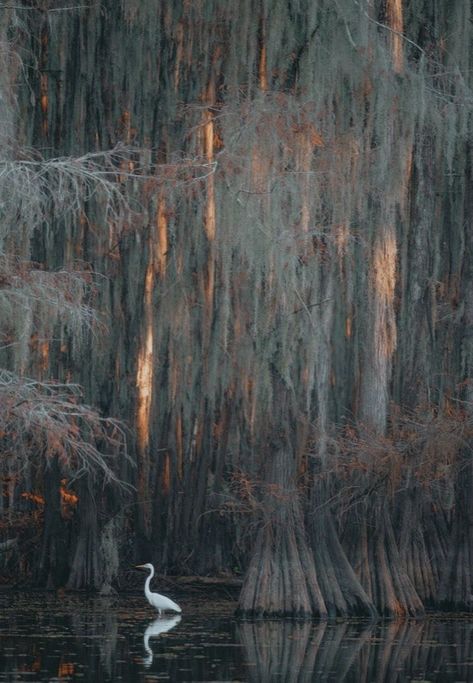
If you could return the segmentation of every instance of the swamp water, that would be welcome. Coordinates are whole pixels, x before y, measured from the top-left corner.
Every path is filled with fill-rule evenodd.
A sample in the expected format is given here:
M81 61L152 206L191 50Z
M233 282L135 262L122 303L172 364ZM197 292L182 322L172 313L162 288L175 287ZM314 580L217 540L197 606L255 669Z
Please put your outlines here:
M41 681L120 681L131 682L174 681L264 682L277 681L287 683L307 681L364 683L416 681L447 683L473 682L473 619L436 616L421 621L369 624L360 622L314 623L283 621L252 622L233 619L234 602L182 599L183 615L157 619L141 597L105 598L86 599L68 595L62 599L39 593L0 593L0 682Z

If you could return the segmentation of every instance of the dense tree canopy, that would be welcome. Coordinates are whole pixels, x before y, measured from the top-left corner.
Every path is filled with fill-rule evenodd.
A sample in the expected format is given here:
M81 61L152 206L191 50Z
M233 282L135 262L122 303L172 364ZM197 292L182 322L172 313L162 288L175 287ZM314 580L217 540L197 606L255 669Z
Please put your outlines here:
M1 441L0 560L7 571L21 570L43 584L109 588L130 560L155 561L162 573L245 574L239 608L243 614L340 615L416 615L428 606L465 606L471 600L470 556L473 552L470 518L473 354L472 129L473 18L470 3L441 0L263 0L93 1L84 6L61 0L6 1L1 4L0 135L0 360Z

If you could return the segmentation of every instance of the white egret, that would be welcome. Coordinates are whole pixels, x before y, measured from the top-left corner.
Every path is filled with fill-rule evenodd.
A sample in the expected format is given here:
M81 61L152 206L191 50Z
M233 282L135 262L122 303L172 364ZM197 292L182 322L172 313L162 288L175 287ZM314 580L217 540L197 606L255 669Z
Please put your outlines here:
M181 608L176 603L166 596L150 591L150 584L155 572L154 567L150 562L142 565L137 565L136 568L145 569L149 570L150 573L145 582L144 592L147 599L151 606L158 610L159 615L161 615L163 611L172 611L180 613L182 612Z

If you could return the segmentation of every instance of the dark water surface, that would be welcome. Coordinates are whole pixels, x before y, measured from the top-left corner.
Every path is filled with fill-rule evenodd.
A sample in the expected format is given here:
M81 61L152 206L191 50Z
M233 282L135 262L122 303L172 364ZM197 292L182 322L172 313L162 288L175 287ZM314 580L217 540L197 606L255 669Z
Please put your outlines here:
M183 599L183 617L157 619L141 597L85 599L67 595L62 599L39 593L8 594L0 594L0 681L143 681L204 681L299 682L304 681L369 683L415 681L453 683L473 680L473 620L469 618L431 617L422 621L373 624L351 622L324 624L285 621L259 622L241 622L233 618L234 603Z

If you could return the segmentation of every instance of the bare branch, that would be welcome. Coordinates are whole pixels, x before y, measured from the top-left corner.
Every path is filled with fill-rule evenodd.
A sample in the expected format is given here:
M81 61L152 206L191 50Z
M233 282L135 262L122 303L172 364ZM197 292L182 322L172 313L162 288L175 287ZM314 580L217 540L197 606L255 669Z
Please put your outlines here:
M101 417L95 409L81 402L82 395L79 385L44 382L19 376L6 370L0 370L0 433L6 446L4 450L4 461L8 460L9 466L16 460L16 469L21 470L27 460L35 458L39 451L47 458L57 457L64 471L69 477L76 478L85 473L94 473L100 475L104 482L126 486L117 476L113 468L113 460L117 455L126 456L126 440L124 426L117 420Z

